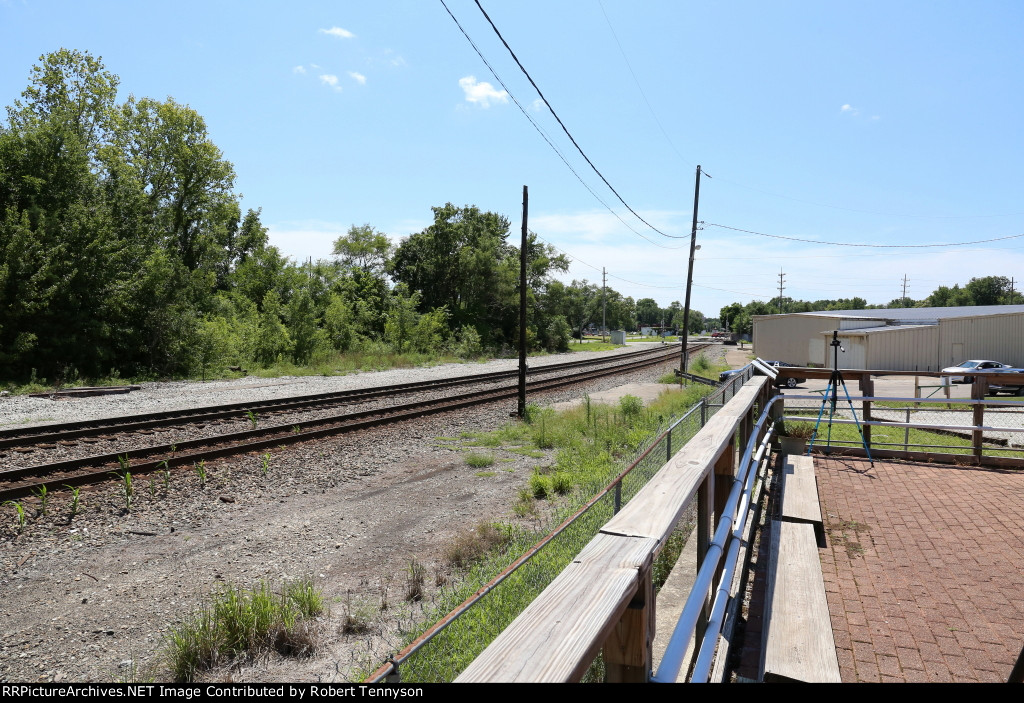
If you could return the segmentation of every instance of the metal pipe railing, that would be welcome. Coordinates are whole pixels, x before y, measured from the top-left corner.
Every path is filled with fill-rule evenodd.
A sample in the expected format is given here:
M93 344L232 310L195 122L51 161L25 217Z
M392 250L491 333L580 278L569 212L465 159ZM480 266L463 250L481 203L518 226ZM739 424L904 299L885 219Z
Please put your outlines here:
M765 405L750 434L728 497L721 512L723 516L708 547L694 583L656 673L651 680L655 682L675 682L704 607L706 598L713 584L714 575L727 549L729 554L738 554L738 541L746 523L747 510L738 511L740 505L748 506L753 486L753 467L757 466L753 456L762 456L771 438L772 431L767 432L760 443L757 439L764 427L773 405L785 396L778 395L770 399ZM719 630L711 628L709 622L698 656L718 635ZM727 562L727 567L723 573L734 573L735 563ZM737 543L736 550L731 549L730 540ZM731 574L727 583L731 584Z
M651 679L655 682L674 682L677 678L684 658L705 606L706 598L713 585L714 574L725 556L725 567L714 592L711 612L694 665L690 682L707 682L713 662L715 643L723 623L723 615L729 600L753 488L758 472L754 470L765 458L774 430L770 428L759 443L756 439L763 429L773 406L779 401L808 400L823 402L820 396L787 396L777 395L766 403L752 431L739 464L728 499L722 512L723 516L731 516L731 520L721 519L710 544L656 674ZM994 427L983 425L944 425L927 423L870 421L859 420L862 425L987 432L1024 432L1024 427ZM927 401L917 398L869 397L858 396L856 400L871 402L909 402L921 405L950 403L969 406L981 405L1020 408L1020 401L1008 401L968 399L946 399ZM806 416L784 415L782 420L807 421ZM834 424L854 424L858 421L832 417Z

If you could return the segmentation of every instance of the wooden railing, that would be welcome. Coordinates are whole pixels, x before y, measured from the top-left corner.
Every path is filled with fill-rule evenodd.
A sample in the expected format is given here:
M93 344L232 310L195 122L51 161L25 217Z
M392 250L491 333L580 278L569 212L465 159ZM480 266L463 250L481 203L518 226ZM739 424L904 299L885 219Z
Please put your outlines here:
M603 654L607 682L646 681L651 675L655 604L652 563L695 496L698 502L698 562L703 562L714 533L731 532L737 490L746 479L736 474L741 455L750 460L750 450L762 437L753 437L756 414L767 405L772 390L763 376L752 379L708 422L600 532L532 604L455 680L459 682L578 682L599 652ZM718 571L722 547L717 545L714 565Z

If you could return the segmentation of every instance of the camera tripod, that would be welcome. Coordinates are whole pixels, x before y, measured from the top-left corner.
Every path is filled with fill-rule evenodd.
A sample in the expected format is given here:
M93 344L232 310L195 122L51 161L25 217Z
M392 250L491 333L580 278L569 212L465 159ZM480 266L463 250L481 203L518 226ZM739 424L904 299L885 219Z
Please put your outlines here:
M839 351L845 352L838 339L838 331L834 331L832 340L830 344L834 351L834 365L822 402L818 417L809 443L807 453L810 454L816 440L826 404L829 405L828 427L826 441L826 446L831 447L831 433L838 397L838 387L842 387L859 435L869 461L873 468L873 460L854 407L841 372L838 367L838 355Z

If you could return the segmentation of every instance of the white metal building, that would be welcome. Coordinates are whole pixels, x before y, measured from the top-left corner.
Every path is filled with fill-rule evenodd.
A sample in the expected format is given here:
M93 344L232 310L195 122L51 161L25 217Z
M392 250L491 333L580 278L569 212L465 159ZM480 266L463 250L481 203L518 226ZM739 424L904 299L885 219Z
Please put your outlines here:
M936 371L969 359L990 359L1024 368L1024 305L878 309L846 311L831 311L753 316L753 340L756 353L762 358L809 366L832 366L831 333L837 330L845 352L839 355L839 367L847 369L867 369Z

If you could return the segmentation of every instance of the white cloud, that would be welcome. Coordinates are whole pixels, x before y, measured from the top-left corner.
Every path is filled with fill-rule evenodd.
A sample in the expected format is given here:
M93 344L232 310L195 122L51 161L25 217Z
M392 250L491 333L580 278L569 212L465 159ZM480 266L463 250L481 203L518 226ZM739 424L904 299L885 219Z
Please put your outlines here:
M367 80L365 76L357 72L353 71L349 71L348 74L350 77L361 85L365 85Z
M385 59L389 64L396 67L400 67L406 65L404 58L400 55L398 55L391 49L385 49L383 52Z
M333 27L329 29L319 29L318 31L321 33L339 38L349 39L355 37L354 33L339 27Z
M860 110L854 107L849 104L845 104L841 106L840 111L845 114L856 115L860 115Z
M539 98L534 100L531 104L531 109L536 112L541 111L545 105L543 101Z
M491 83L483 82L478 82L474 76L467 76L459 79L459 84L465 93L465 97L468 102L478 104L484 108L488 108L492 102L508 103L508 94L505 90L497 91Z
M321 66L317 64L311 62L310 67L315 70L320 70L321 68Z
M319 77L322 83L331 87L338 92L342 91L342 87L338 85L339 78L335 75L329 74L321 74Z
M300 74L305 74L306 70L304 66L300 65L293 67L293 73Z

